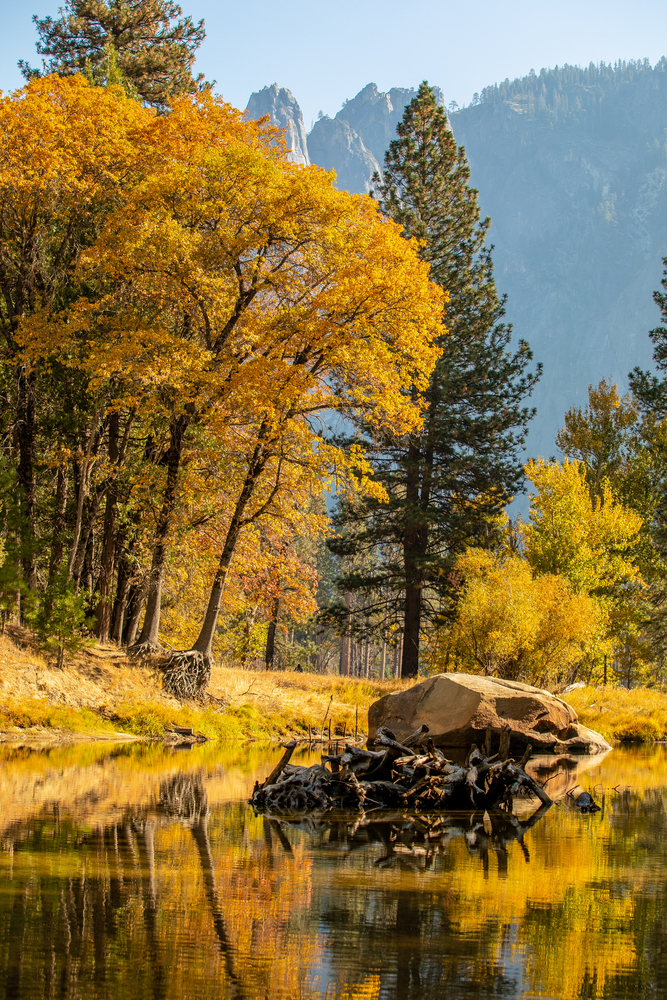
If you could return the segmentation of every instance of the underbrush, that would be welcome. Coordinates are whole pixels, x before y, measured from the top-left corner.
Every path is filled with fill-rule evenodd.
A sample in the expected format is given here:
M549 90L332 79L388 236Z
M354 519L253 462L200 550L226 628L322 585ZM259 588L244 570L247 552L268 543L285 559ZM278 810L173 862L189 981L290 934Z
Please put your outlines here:
M37 698L18 700L10 697L4 704L0 705L0 730L15 727L22 729L34 727L63 730L78 733L97 731L104 733L112 733L115 727L107 720L91 709L49 703L47 699Z
M638 687L633 689L611 686L577 688L565 696L565 700L575 709L582 724L598 732L608 740L653 742L667 738L667 692L657 688Z

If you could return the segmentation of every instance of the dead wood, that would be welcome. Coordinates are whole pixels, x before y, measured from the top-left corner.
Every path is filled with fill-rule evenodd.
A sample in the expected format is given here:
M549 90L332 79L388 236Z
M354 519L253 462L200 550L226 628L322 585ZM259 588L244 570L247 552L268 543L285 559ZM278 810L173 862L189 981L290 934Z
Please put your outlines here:
M422 725L404 740L404 745L408 747L413 747L421 743L423 735L429 732L429 727L426 725Z
M380 727L375 744L382 748L380 752L366 750L347 744L342 753L322 755L321 764L310 767L288 766L295 743L288 746L282 758L263 784L256 783L251 802L258 812L270 817L310 816L319 818L332 812L352 812L362 814L367 810L403 808L421 814L454 810L478 810L505 809L510 815L514 796L534 794L544 807L553 803L542 787L524 771L530 752L530 746L517 765L509 756L509 728L500 732L500 752L488 757L492 739L487 731L484 752L473 744L468 751L463 767L449 760L427 740L425 748L416 746L427 730L422 727L401 744L390 730ZM406 745L412 741L414 750Z
M288 764L297 744L293 741L286 745L283 755L277 764L264 782L262 787L273 784L277 780Z

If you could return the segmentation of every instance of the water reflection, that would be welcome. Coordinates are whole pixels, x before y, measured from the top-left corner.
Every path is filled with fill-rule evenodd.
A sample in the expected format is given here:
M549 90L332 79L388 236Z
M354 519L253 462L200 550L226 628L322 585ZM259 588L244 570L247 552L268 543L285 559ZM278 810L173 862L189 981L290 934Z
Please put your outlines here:
M255 779L264 777L276 755L197 748L185 757L154 748L123 748L110 754L109 747L43 754L11 752L0 765L0 794L5 805L0 821L0 998L82 997L102 1000L212 998L428 1000L432 998L634 998L666 995L667 868L665 750L618 751L584 770L565 760L547 786L560 800L548 811L527 800L516 815L500 811L426 817L384 813L311 825L256 817L246 803ZM602 812L583 816L567 793L578 787L595 795Z
M432 868L436 856L447 853L452 839L462 838L469 855L481 859L483 870L488 877L490 850L498 857L498 877L506 877L509 845L517 842L526 861L530 860L529 848L524 841L525 834L550 811L551 805L541 805L529 816L521 818L500 808L445 814L414 814L409 812L384 810L347 820L278 820L264 817L265 841L270 845L272 832L277 836L284 850L291 852L292 846L284 830L304 831L312 837L318 849L329 848L351 852L377 844L383 849L373 862L375 867L385 869L393 866L414 871L425 871Z

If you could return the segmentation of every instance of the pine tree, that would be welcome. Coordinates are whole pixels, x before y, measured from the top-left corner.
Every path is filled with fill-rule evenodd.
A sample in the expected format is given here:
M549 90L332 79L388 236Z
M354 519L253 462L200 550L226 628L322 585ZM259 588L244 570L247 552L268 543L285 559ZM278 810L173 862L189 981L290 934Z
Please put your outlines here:
M515 352L509 349L512 329L501 322L505 307L494 286L491 249L484 244L491 220L481 220L476 191L469 184L470 172L463 147L458 147L432 89L424 82L406 111L386 156L383 177L376 176L376 187L383 211L404 227L405 237L421 240L421 257L431 264L431 279L450 293L444 319L443 352L425 394L412 393L425 415L422 431L407 438L367 436L377 476L388 493L388 504L370 500L344 506L336 519L341 536L331 543L334 550L347 555L371 549L400 556L381 559L371 574L352 573L340 578L340 590L365 592L366 601L356 601L358 621L382 618L384 629L388 620L387 587L392 592L391 615L403 617L402 677L418 674L420 635L425 623L441 614L454 557L465 545L488 538L490 516L499 512L522 481L522 465L519 457L532 411L522 404L541 374L526 371L533 354L522 340ZM347 621L341 605L333 614Z
M629 375L630 387L644 412L650 412L663 421L667 416L667 257L663 257L664 272L661 284L665 292L655 291L653 297L660 310L663 325L656 327L648 333L653 345L653 359L658 372L662 373L662 378L636 367Z
M173 96L194 91L203 84L201 75L194 80L192 73L196 50L205 38L203 19L195 24L190 17L181 18L181 7L170 0L66 0L65 6L59 9L59 17L33 18L39 37L37 53L50 58L43 60L43 71L32 68L24 59L18 63L26 79L46 73L70 74L80 72L97 79L109 77L107 67L111 53L115 54L119 73L136 91L145 103L163 109Z
M662 284L664 291L654 291L653 299L660 310L662 324L649 332L653 347L653 358L657 374L636 367L629 375L630 387L638 403L643 416L641 440L634 465L639 471L642 482L651 548L650 558L644 568L644 574L649 583L649 595L645 627L656 659L662 661L663 673L667 662L667 257L665 257Z

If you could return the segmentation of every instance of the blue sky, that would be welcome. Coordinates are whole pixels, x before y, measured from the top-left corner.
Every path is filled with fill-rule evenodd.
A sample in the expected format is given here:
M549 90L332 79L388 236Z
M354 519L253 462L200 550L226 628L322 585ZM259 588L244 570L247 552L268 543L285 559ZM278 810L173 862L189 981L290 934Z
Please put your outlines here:
M667 3L663 0L535 0L478 0L474 3L453 2L341 0L331 5L314 0L247 0L243 4L217 3L212 0L185 0L184 12L206 21L207 38L198 58L198 69L217 82L216 90L237 107L245 107L250 93L274 82L291 89L302 107L308 128L320 109L331 116L371 80L383 90L393 86L416 86L423 78L442 87L447 102L469 103L473 93L492 83L565 62L578 64L647 57L654 62L667 52ZM15 63L20 56L38 64L31 14L55 14L60 3L38 0L15 4L2 0L2 37L0 41L0 88L6 91L22 83Z

